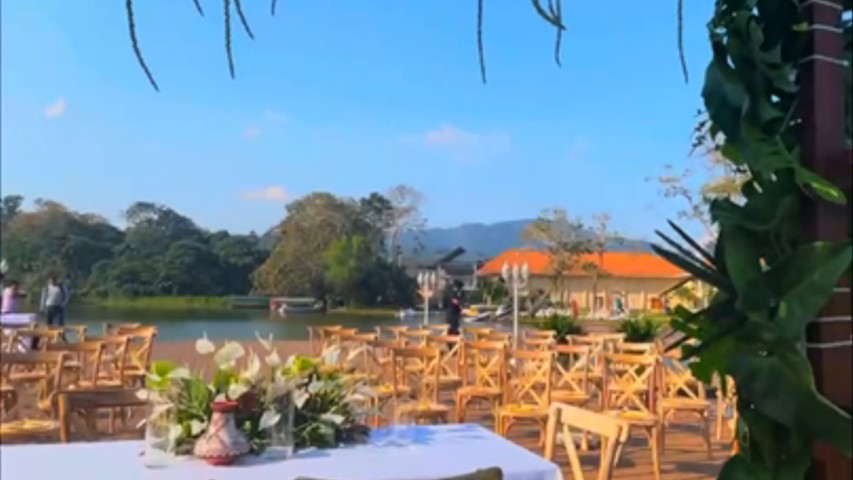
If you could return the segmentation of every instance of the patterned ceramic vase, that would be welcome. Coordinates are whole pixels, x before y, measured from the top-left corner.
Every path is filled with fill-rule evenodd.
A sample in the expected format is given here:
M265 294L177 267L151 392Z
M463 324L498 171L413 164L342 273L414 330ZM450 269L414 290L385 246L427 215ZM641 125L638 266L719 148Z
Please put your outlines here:
M236 401L217 401L212 404L213 413L208 430L199 438L194 447L194 455L212 465L230 465L239 457L249 452L250 448L248 442L242 433L237 429L234 418L234 413L238 405Z

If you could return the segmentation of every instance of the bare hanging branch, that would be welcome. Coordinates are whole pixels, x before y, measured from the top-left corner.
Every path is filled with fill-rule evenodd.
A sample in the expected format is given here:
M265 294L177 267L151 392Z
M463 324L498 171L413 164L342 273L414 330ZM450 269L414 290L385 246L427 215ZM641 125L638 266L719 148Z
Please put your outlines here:
M135 29L133 6L132 0L126 0L126 8L129 32L133 50L138 62L146 75L150 83L155 90L159 92L159 88L142 55L138 42Z
M204 13L199 0L193 0L195 7L198 12L200 16L204 17Z
M557 26L556 31L555 48L554 52L555 62L561 68L561 52L562 34L563 28ZM551 8L552 12L558 21L558 23L562 24L561 1L557 0L555 8L551 1L549 0L549 8Z
M482 33L484 0L478 0L477 8L477 43L481 78L484 85L487 83L484 49L483 38Z
M685 82L688 83L689 79L683 40L683 16L684 0L677 0L677 39L679 58Z
M241 2L240 0L234 0L234 2L238 16L243 26L243 27L250 39L254 40L254 36L252 31L246 18L243 12Z
M274 16L275 16L276 7L277 3L277 0L271 0L271 15Z
M225 38L225 44L229 70L232 79L235 78L235 72L233 58L231 41L230 8L230 0L224 0L224 16Z

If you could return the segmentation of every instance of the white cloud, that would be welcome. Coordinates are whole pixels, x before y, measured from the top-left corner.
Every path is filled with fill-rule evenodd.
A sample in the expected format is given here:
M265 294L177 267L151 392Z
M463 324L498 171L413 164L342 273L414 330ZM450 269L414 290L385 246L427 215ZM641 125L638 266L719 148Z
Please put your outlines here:
M256 139L260 136L260 128L256 125L253 124L244 129L241 135L244 139L248 141L252 141Z
M451 125L445 125L429 130L422 135L404 137L406 140L432 148L444 150L460 161L471 161L486 156L501 153L509 147L510 139L507 134L499 133L477 133L466 131Z
M56 102L46 107L44 114L46 118L58 118L62 116L65 112L66 108L66 103L63 98L59 98Z
M289 117L285 114L279 111L272 109L264 111L263 116L266 121L273 123L283 123L288 121Z
M245 192L240 196L246 200L257 201L284 202L289 196L284 188L278 185L275 185L264 188Z
M582 139L576 139L570 146L567 155L567 159L571 162L579 161L583 160L588 152L591 148L591 146L586 140Z

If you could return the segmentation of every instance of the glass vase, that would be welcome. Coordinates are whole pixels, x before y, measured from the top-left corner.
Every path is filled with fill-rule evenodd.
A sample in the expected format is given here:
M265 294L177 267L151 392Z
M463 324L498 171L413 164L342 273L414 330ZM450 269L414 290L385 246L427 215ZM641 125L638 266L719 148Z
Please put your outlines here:
M166 467L174 463L177 459L176 450L176 436L177 420L176 411L164 402L152 401L149 405L148 415L145 424L145 430L143 456L144 465L149 468L157 468Z
M295 442L294 425L295 406L291 395L287 394L276 400L272 407L278 415L277 419L269 429L269 444L266 451L266 455L270 458L279 459L285 459L289 458L293 455Z

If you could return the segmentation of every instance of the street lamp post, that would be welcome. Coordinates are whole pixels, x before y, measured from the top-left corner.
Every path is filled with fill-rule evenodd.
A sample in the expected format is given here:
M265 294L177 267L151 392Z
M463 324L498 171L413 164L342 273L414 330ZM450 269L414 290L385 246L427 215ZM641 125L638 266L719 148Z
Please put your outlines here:
M513 348L518 349L519 305L519 290L527 286L529 275L529 268L526 262L521 265L516 263L512 264L504 263L502 269L502 276L505 282L512 285L513 297Z
M424 301L424 312L423 325L426 326L429 322L429 304L430 300L434 295L440 280L437 276L435 271L425 271L418 272L417 280L419 287L419 292Z

